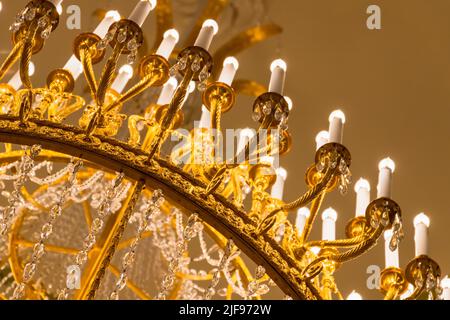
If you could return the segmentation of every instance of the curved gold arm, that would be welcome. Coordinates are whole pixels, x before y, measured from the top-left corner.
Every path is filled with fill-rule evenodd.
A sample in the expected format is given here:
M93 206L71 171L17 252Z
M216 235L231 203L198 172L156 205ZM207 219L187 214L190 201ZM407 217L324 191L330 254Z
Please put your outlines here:
M6 73L14 64L18 59L20 56L24 44L24 40L19 40L14 46L9 54L0 67L0 80L3 78Z
M95 98L97 94L98 87L93 68L92 56L90 51L90 47L88 45L84 44L83 44L80 49L79 54L80 55L81 63L83 67L83 72L87 83L91 93L92 98L95 99Z
M112 54L107 61L103 69L101 77L99 82L95 99L97 104L101 108L104 104L105 100L107 91L111 84L117 67L119 58L124 48L124 46L118 43L114 47Z
M133 146L137 146L139 144L140 140L140 134L138 129L137 128L137 123L140 121L145 121L147 120L143 117L138 115L132 115L128 117L128 121L129 137L128 143Z
M193 78L194 74L189 65L181 83L175 92L173 97L169 105L168 109L163 118L160 124L160 127L157 134L154 138L150 145L148 153L149 153L148 160L149 162L155 154L159 151L161 145L165 140L171 128L172 124L177 112L181 107L187 95L187 93L190 82Z

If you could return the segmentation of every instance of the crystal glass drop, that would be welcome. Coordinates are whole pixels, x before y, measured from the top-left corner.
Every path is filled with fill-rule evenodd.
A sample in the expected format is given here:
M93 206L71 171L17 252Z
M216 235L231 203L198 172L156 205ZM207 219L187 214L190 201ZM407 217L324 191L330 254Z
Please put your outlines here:
M180 70L184 70L187 66L188 56L186 55L182 57L178 62L178 69Z
M266 115L269 115L271 113L272 109L271 105L268 101L267 103L263 104L262 108L262 112Z
M257 294L255 295L262 295L267 294L270 290L270 288L265 284L260 284L258 288L255 293Z
M29 21L33 20L36 14L36 9L34 8L29 8L24 15L25 20Z
M117 41L120 43L124 43L127 39L128 33L126 28L123 28L119 30L117 36Z
M170 68L169 72L171 77L177 76L176 75L178 71L178 64L176 64Z
M86 237L84 240L84 244L86 248L92 248L94 245L96 241L96 239L95 235L91 233L87 236Z
M45 249L45 248L44 244L39 242L34 245L34 250L33 248L34 254L34 255L36 258L37 259L41 258L44 253Z
M262 266L258 266L256 270L256 275L255 275L257 279L259 279L263 277L265 275L266 271L264 267Z
M276 121L281 121L282 118L284 114L282 110L278 108L277 108L274 114L274 117Z
M45 239L49 237L52 232L52 228L53 228L52 224L48 223L45 223L47 224L44 224L41 230L41 237Z
M98 50L102 50L106 49L106 48L108 44L109 43L107 39L106 38L101 40L97 43L97 46L96 46Z
M207 82L205 81L200 82L197 86L197 89L201 92L205 91L207 88Z
M118 292L114 291L115 292L112 292L110 296L110 300L119 300L119 296Z
M199 75L199 81L203 82L204 81L208 79L209 75L209 69L207 65L205 65L202 69L202 70Z
M23 272L23 280L25 283L29 281L34 276L36 269L36 265L34 262L30 262L25 265Z
M53 27L49 26L41 32L41 38L46 39L48 39L52 30L52 28Z
M135 50L131 52L127 57L127 63L131 65L132 64L134 64L137 58L137 51Z
M10 25L9 30L12 32L16 32L20 29L21 25L21 23L14 22L14 23Z
M123 289L126 285L127 281L127 275L123 273L120 276L120 277L117 283L117 290L119 290L119 291Z
M76 259L77 264L81 265L85 263L87 260L87 253L85 251L81 251L77 254Z
M128 42L127 45L127 49L131 51L135 51L137 50L139 46L136 40L136 38L134 38Z
M198 72L200 70L201 66L200 61L201 63L201 59L198 57L196 57L191 65L191 70L194 72Z
M42 29L46 28L49 23L48 17L44 16L42 17L38 20L38 27Z
M13 299L19 299L24 295L25 291L25 284L23 283L21 283L16 286L16 287L13 294Z
M20 24L24 22L25 20L25 16L23 15L27 12L23 12L18 14L17 15L15 21Z
M261 114L259 110L255 110L252 114L252 119L256 122L260 120L261 118Z
M385 211L384 213L383 211L382 217L380 222L383 226L387 226L389 223L389 213Z

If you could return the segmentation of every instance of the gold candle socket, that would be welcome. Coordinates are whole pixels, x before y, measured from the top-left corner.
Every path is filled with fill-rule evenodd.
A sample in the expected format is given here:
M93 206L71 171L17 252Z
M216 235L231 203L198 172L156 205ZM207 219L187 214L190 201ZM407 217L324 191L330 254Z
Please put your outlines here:
M97 34L91 33L82 33L75 38L73 46L73 51L78 60L82 61L80 51L83 50L89 50L89 52L92 64L96 64L102 61L105 55L106 49L99 49L96 45L102 40Z
M395 300L399 296L407 291L408 283L402 270L394 267L390 267L385 269L381 272L380 283L380 289L381 293L385 296L385 300Z

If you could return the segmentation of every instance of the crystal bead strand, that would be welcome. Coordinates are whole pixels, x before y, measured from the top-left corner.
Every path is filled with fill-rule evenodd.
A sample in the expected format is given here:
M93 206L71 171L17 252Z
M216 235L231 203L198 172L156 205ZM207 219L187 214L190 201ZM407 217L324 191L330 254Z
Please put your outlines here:
M68 166L69 176L59 196L58 202L50 209L50 216L47 222L42 227L39 241L34 246L31 261L26 264L23 270L22 281L18 285L15 290L12 298L15 300L22 298L25 292L25 286L33 277L36 271L37 264L45 253L45 241L49 238L53 231L53 227L56 220L61 214L63 207L67 200L68 196L72 191L76 178L76 174L82 165L82 161L78 159L75 163L72 159Z
M122 261L122 268L121 273L113 291L110 296L110 300L119 300L119 293L125 286L127 282L128 278L127 272L134 262L137 248L141 239L149 224L153 216L160 208L160 207L164 201L164 198L161 190L155 190L152 195L151 199L149 201L144 217L140 221L138 225L137 236L133 241L129 248L128 252L123 256Z
M15 216L21 196L20 195L22 186L24 185L27 180L29 172L33 168L34 164L34 160L36 156L40 153L41 149L41 145L32 145L28 150L22 157L18 169L18 178L14 182L14 190L8 198L9 205L4 209L1 217L0 224L0 232L1 236L6 234L11 223Z
M238 255L240 251L235 249L233 241L229 239L226 246L221 258L218 266L213 273L213 277L209 286L204 295L204 300L210 300L215 293L216 288L220 280L221 274L226 267L228 263Z
M103 200L100 204L98 210L98 216L93 220L88 234L85 238L83 242L83 248L79 251L75 257L75 265L79 269L87 260L89 252L95 244L96 240L96 235L102 230L104 223L104 218L110 214L111 210L111 203L113 199L117 197L117 192L124 178L124 174L120 173L110 184L105 191L106 195ZM69 294L69 288L65 288L60 290L57 296L58 300L64 300L68 298ZM69 273L68 276L74 276L74 274ZM77 269L73 268L74 272Z
M184 229L182 235L178 240L176 244L176 249L175 256L170 260L167 274L163 278L160 291L157 296L157 300L165 300L167 295L172 287L174 283L175 279L175 275L179 268L183 255L186 251L188 246L189 241L190 241L196 236L203 226L198 220L197 214L192 214L189 218L187 224Z

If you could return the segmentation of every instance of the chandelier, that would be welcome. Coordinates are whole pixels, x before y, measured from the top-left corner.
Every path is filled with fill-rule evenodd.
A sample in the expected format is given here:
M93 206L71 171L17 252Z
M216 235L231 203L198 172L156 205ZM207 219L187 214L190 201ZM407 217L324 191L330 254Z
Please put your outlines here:
M177 49L179 35L170 22L170 1L140 0L126 20L117 11L109 11L94 31L77 35L73 45L73 55L64 67L51 71L43 88L34 87L31 80L34 67L32 57L40 51L58 25L61 0L31 0L11 24L12 49L0 67L0 141L3 145L0 169L0 299L257 299L274 296L289 299L345 299L333 277L342 264L358 258L376 245L379 238L384 238L386 262L380 278L380 296L387 300L450 299L450 284L446 278L442 280L439 265L428 256L428 217L422 213L414 218L416 253L404 270L399 267L398 246L403 237L401 208L391 197L391 181L396 165L389 157L380 162L376 200L370 200L370 183L362 178L354 185L357 196L356 215L345 227L346 239L335 239L337 212L331 208L321 210L326 195L337 190L345 195L351 183L351 154L343 144L344 114L338 109L329 116L329 129L316 135L317 149L313 163L306 171L305 179L308 190L291 203L283 200L283 187L287 173L279 164L279 156L288 153L292 145L287 123L294 103L283 93L287 64L278 58L270 66L271 75L268 90L254 82L233 82L240 63L225 50L214 59L208 50L219 29L215 19L227 2L210 1L190 45ZM251 115L257 129L243 129L230 135L221 126L221 115L234 107L237 91L256 94ZM153 9L158 14L158 44L154 52L137 59L145 37L141 27ZM202 95L202 115L191 130L184 128L184 104L195 90ZM235 38L228 50L263 40L276 31L266 26L259 26ZM152 89L159 90L159 98L147 105L143 113L130 114L126 104ZM75 83L83 75L90 92L89 100L74 93ZM313 224L322 219L322 240L310 240ZM18 72L8 81L4 80L6 73L18 64ZM362 299L354 291L346 299ZM100 77L95 70L97 64L103 65ZM121 56L126 56L126 64L121 65Z

